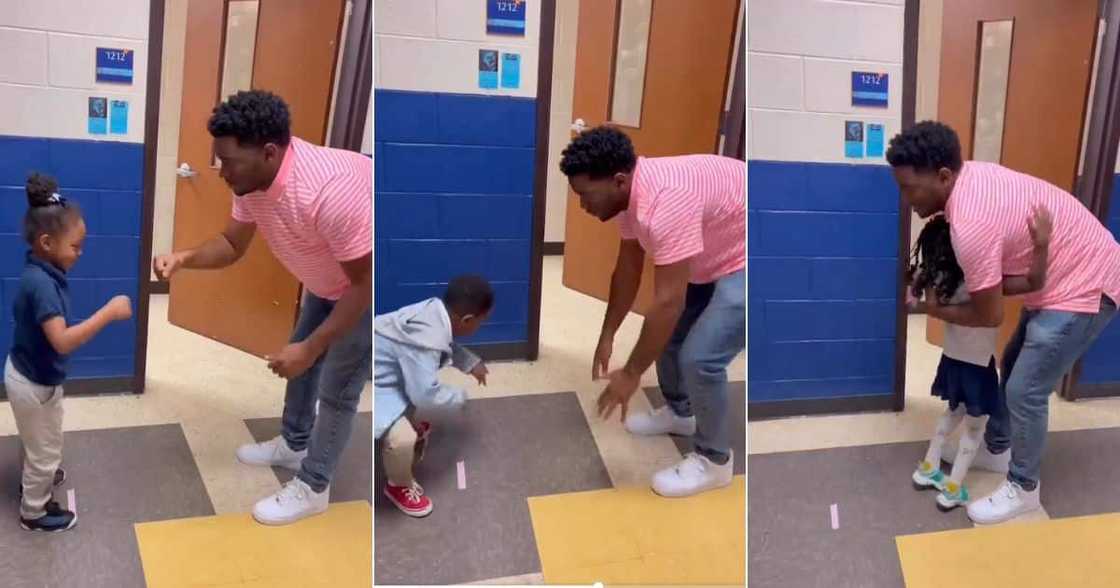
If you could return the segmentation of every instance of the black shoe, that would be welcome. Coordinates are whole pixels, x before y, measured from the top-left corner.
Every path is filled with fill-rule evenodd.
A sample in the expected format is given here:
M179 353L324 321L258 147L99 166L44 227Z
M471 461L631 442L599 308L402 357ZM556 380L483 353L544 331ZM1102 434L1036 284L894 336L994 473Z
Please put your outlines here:
M61 508L57 502L51 501L45 505L46 515L32 520L21 518L20 520L22 529L30 531L57 532L69 530L75 526L77 521L77 517L75 513L69 511Z
M65 482L66 478L66 473L64 469L60 467L56 471L53 482L53 486L56 487L61 486ZM22 500L23 492L22 482L19 487L18 495Z

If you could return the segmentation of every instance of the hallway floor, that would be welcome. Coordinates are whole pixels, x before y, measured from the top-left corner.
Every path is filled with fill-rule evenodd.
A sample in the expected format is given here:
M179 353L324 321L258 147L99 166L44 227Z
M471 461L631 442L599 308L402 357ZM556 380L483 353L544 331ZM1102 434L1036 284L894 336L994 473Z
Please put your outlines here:
M473 583L497 584L548 583L743 584L743 529L745 485L741 477L731 487L689 499L668 500L654 496L648 485L652 473L680 461L683 449L671 438L637 438L627 433L616 418L608 423L597 417L595 403L605 384L591 381L591 358L606 305L561 286L562 257L545 257L540 358L537 362L490 364L489 386L480 389L470 378L447 370L447 380L463 385L472 396L462 420L437 424L427 454L416 475L436 507L429 518L416 520L404 516L379 495L375 497L375 583L392 584ZM613 366L623 361L637 338L641 318L631 314L616 337ZM745 408L745 354L741 354L730 367L731 404ZM644 410L661 397L648 390L632 399L631 411ZM743 439L745 410L733 411L732 438ZM670 547L690 544L707 552L706 560L689 556L687 549L671 557ZM742 441L737 441L736 474L743 472ZM643 380L643 386L657 386L652 369ZM703 562L722 561L723 565L686 565L687 560ZM665 521L680 521L668 534ZM660 534L668 543L647 540Z
M895 539L901 536L974 528L963 508L942 514L934 504L935 493L914 491L909 476L923 455L944 403L928 394L941 350L925 342L925 316L909 317L906 409L902 412L782 419L752 422L749 428L749 547L752 588L787 586L850 586L896 588L905 585L899 550L928 549L929 543ZM1120 441L1120 398L1073 403L1051 396L1050 427L1042 473L1042 511L1005 524L1039 522L1120 511L1120 474L1108 464ZM983 497L1000 483L1004 476L972 470L965 481L973 498ZM943 564L938 567L940 585L967 585L973 570ZM1008 535L984 535L995 545L1008 545ZM906 571L906 587L926 585L914 580L915 570ZM1055 560L1041 560L1053 568Z

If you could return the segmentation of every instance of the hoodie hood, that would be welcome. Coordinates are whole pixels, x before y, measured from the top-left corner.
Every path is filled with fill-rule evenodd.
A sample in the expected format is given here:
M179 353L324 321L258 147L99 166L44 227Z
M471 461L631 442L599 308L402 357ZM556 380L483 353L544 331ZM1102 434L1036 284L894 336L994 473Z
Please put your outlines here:
M450 318L445 306L440 298L433 298L402 308L394 312L375 317L374 329L377 334L406 345L437 351L446 354L451 353L452 336Z

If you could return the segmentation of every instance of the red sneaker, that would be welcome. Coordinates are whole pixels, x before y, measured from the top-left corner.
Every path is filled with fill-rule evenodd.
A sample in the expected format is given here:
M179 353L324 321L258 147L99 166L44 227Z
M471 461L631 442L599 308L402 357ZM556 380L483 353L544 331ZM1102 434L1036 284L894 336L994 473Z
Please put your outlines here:
M426 446L430 436L432 427L430 423L426 421L423 421L414 427L418 437L415 446L415 462L418 463L422 461L424 457L426 449Z
M406 515L419 518L429 515L433 508L431 500L425 495L421 486L414 481L411 486L395 486L391 484L387 484L384 490L385 496Z

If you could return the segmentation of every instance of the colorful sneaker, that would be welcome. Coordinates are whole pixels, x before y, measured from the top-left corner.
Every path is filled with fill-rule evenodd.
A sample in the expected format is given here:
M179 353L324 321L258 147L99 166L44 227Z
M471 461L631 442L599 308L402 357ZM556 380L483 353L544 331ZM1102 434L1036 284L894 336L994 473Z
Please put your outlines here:
M938 490L944 490L946 479L942 471L938 468L933 467L929 462L921 461L912 476L913 483L916 489L923 490L934 488Z
M421 421L415 428L418 437L415 446L415 463L419 463L423 460L425 453L427 444L430 437L432 427L430 423L426 421Z
M21 517L20 522L22 529L29 531L52 532L59 532L71 529L77 524L77 517L75 513L61 508L57 502L51 500L45 506L45 514L39 518L33 519L25 519Z
M53 486L56 487L61 486L65 482L66 478L66 473L64 469L60 467L56 471L53 482ZM21 482L19 485L18 495L22 500L23 494L23 487Z
M969 500L969 494L967 488L962 484L958 484L950 480L945 484L945 488L937 495L936 500L939 508L943 511L949 511L959 506L967 504Z
M395 486L391 484L387 484L384 490L384 495L406 515L418 518L427 516L433 511L433 505L430 499L425 495L421 486L414 481L410 486Z

